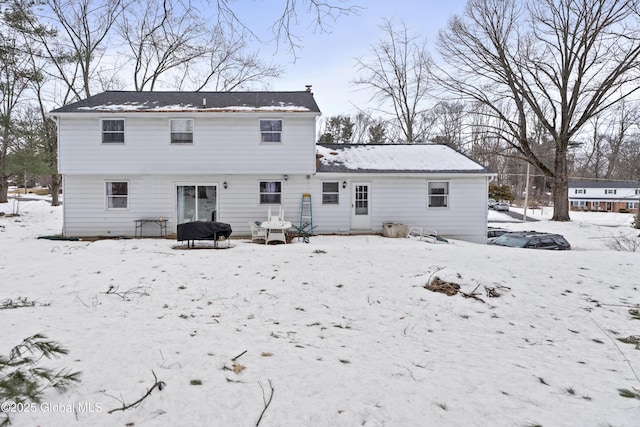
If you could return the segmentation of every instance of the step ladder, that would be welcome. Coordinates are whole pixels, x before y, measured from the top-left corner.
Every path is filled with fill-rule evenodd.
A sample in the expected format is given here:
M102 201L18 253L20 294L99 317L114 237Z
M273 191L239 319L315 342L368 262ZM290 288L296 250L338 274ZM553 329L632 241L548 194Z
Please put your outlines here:
M296 227L298 234L298 241L301 237L304 243L309 243L309 238L311 235L314 228L313 224L312 213L312 207L311 194L305 192L302 196L301 203L300 218L299 227Z

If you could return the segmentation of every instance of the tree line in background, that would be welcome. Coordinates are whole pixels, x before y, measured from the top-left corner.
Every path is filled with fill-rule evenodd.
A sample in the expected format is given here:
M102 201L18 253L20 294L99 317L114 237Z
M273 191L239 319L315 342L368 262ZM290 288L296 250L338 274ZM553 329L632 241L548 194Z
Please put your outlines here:
M497 172L500 184L511 184L516 196L522 194L527 163L533 167L533 191L554 204L554 220L568 220L568 180L570 176L627 180L640 179L639 107L635 95L640 87L640 10L637 0L469 0L463 15L453 17L439 33L436 48L439 60L431 57L425 37L413 34L405 24L386 19L380 27L381 38L370 47L369 55L356 59L357 73L353 85L371 94L370 104L355 115L338 115L325 119L318 140L322 143L404 143L431 142L449 145ZM264 60L250 45L260 37L240 17L236 4L219 0L0 0L0 93L0 202L7 201L7 183L10 177L48 174L55 204L61 181L56 172L56 127L46 115L48 109L84 98L100 91L126 88L138 90L220 90L249 89L282 75L282 67ZM295 28L300 16L308 17L320 31L343 15L358 14L362 8L344 1L303 0L278 2L272 19L273 39L295 57L301 46Z

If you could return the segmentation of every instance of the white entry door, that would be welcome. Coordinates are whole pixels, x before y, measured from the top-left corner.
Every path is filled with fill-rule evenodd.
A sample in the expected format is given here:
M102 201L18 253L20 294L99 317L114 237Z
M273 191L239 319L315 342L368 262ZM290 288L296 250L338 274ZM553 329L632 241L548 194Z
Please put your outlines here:
M370 184L364 183L352 183L352 191L351 228L355 230L367 230L371 229L371 222L370 209L371 203Z

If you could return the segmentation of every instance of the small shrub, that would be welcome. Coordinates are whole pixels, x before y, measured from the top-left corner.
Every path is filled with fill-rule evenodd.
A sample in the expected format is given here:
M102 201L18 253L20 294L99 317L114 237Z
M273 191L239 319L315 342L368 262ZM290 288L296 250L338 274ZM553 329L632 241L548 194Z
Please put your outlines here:
M607 246L614 250L618 251L633 252L640 252L640 237L629 237L625 235L621 234L618 236L613 238L613 239Z

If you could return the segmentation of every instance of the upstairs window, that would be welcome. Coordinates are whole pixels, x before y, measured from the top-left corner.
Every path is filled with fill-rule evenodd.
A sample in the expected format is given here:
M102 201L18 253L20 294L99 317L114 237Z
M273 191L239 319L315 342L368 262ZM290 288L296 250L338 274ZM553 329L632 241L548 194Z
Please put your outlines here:
M615 189L605 189L605 194L616 194L617 190Z
M449 186L449 182L428 182L428 207L448 207Z
M586 189L575 189L575 194L586 194Z
M171 119L170 122L171 144L193 144L193 119Z
M322 205L333 204L339 204L339 182L322 182Z
M282 143L282 120L269 120L260 120L261 143Z
M124 119L103 119L101 122L102 139L102 143L124 143Z
M114 182L106 182L106 203L108 209L124 209L128 208L128 182L124 181L120 182Z
M260 204L281 204L282 187L282 183L278 181L261 181L259 184L259 194Z

